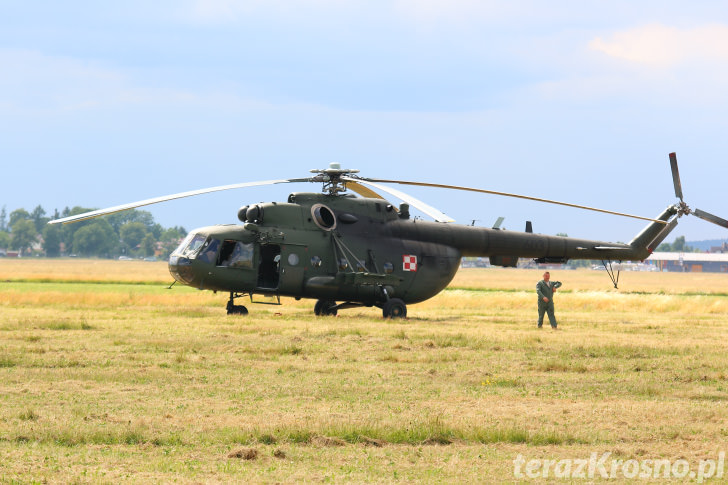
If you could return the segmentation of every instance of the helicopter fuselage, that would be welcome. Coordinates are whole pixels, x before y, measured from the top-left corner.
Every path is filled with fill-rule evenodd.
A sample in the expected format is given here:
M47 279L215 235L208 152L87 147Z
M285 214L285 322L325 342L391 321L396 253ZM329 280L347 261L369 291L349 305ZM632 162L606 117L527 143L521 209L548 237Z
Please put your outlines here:
M245 294L264 294L334 301L341 300L358 304L380 306L393 296L407 303L416 303L433 297L448 285L456 273L463 256L488 256L493 265L514 266L520 256L544 262L564 262L570 259L642 260L648 255L647 244L634 244L638 240L652 241L663 226L654 222L629 245L410 219L406 204L397 209L385 200L313 193L293 193L286 203L262 203L242 208L239 215L243 225L217 225L194 230L169 258L169 269L174 278L181 283L200 289ZM667 218L672 214L668 209L661 217Z
M423 301L440 292L453 278L460 264L461 253L455 248L438 242L399 237L395 226L402 221L397 211L384 200L313 194L292 194L287 203L272 203L258 204L247 210L258 213L242 225L217 225L194 230L169 259L170 272L178 282L201 289L349 301L371 305L395 295L407 303Z

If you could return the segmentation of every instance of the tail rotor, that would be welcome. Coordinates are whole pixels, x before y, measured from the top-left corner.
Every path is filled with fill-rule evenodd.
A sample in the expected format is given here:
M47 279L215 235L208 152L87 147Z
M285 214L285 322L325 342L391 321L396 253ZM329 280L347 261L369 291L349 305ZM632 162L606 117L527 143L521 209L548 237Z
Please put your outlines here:
M684 200L678 167L676 153L674 152L669 154L671 168L675 192L676 197L681 200L680 201L677 207L679 216L692 214L700 218L725 228L728 228L728 220L722 218L702 210L698 209L691 209Z

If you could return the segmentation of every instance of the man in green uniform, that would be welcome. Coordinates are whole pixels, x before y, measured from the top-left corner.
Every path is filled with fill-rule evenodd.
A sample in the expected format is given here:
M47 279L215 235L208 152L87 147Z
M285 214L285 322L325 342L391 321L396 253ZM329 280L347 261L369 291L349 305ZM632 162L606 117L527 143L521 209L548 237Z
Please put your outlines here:
M562 286L562 283L557 281L550 282L550 272L545 272L543 275L543 280L538 282L536 286L538 297L538 328L542 328L543 323L544 313L547 313L549 318L550 324L553 329L557 329L557 323L554 312L553 294L556 289Z

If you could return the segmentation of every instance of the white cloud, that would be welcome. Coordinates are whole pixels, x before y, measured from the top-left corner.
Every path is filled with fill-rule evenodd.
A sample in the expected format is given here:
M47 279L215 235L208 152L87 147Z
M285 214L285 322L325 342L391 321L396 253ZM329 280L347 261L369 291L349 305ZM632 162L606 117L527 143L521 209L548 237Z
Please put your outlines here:
M248 11L254 10L262 3L253 1L249 2L243 2L236 0L195 0L192 6L191 15L194 19L206 22L216 22L233 20L239 15Z
M142 108L167 106L210 107L221 110L232 110L266 106L267 104L236 93L236 86L227 86L222 90L202 90L195 92L176 86L170 86L164 81L173 76L162 73L162 86L154 76L160 72L133 71L92 61L60 56L54 56L31 50L0 49L0 64L4 69L4 75L0 77L0 105L3 109L0 119L6 118L12 114L45 115L54 112L65 112L103 110L114 108Z
M521 58L527 60L528 65L541 65L551 74L536 79L519 94L532 102L557 103L563 107L570 105L595 108L606 111L628 109L654 111L669 106L679 106L692 110L699 108L712 112L724 109L728 102L728 92L724 89L728 78L728 25L710 24L689 28L681 28L659 24L650 24L636 28L620 30L599 37L593 32L575 32L571 35L551 36L535 44L532 51L524 50L519 53ZM558 66L557 71L548 71L548 66Z
M522 22L527 19L543 18L552 15L554 8L542 9L538 4L526 6L502 0L452 0L445 2L438 0L287 0L193 0L181 8L182 16L193 23L222 24L236 22L248 17L268 18L278 21L286 18L300 22L305 26L308 21L317 24L325 23L329 20L334 22L345 21L348 17L361 22L364 18L372 22L384 24L403 21L402 28L423 27L427 30L458 27L473 27L487 23L496 23L507 19Z
M728 26L718 24L706 25L690 29L681 29L660 24L653 24L614 33L607 39L598 36L590 42L589 47L610 57L650 66L659 67L672 67L683 62L696 61L709 61L728 62Z
M126 83L125 76L119 71L86 61L71 58L45 55L37 51L12 49L0 49L0 61L5 73L0 79L0 101L6 106L11 106L21 110L82 109L92 108L108 99L110 95L121 90Z
M395 4L395 8L402 16L424 23L441 23L445 21L469 22L497 17L501 17L505 14L514 10L510 4L497 1L463 0L455 0L444 2L437 0L398 0Z
M344 2L337 0L193 0L189 6L183 7L182 14L188 20L196 23L221 24L236 22L243 18L255 16L274 17L278 19L287 18L302 20L315 12L327 16L336 11L349 11L357 9L357 2Z

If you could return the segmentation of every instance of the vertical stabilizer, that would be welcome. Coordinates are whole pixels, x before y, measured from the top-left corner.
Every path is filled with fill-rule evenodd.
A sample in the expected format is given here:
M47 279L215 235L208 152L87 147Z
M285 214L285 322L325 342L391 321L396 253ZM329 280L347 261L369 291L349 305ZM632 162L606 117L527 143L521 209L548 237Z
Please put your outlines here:
M674 217L671 222L670 219L678 213L678 210L673 204L663 211L656 219L667 222L667 224L656 222L650 224L646 227L630 242L630 246L636 249L647 250L652 252L656 246L660 244L677 225L677 217Z

